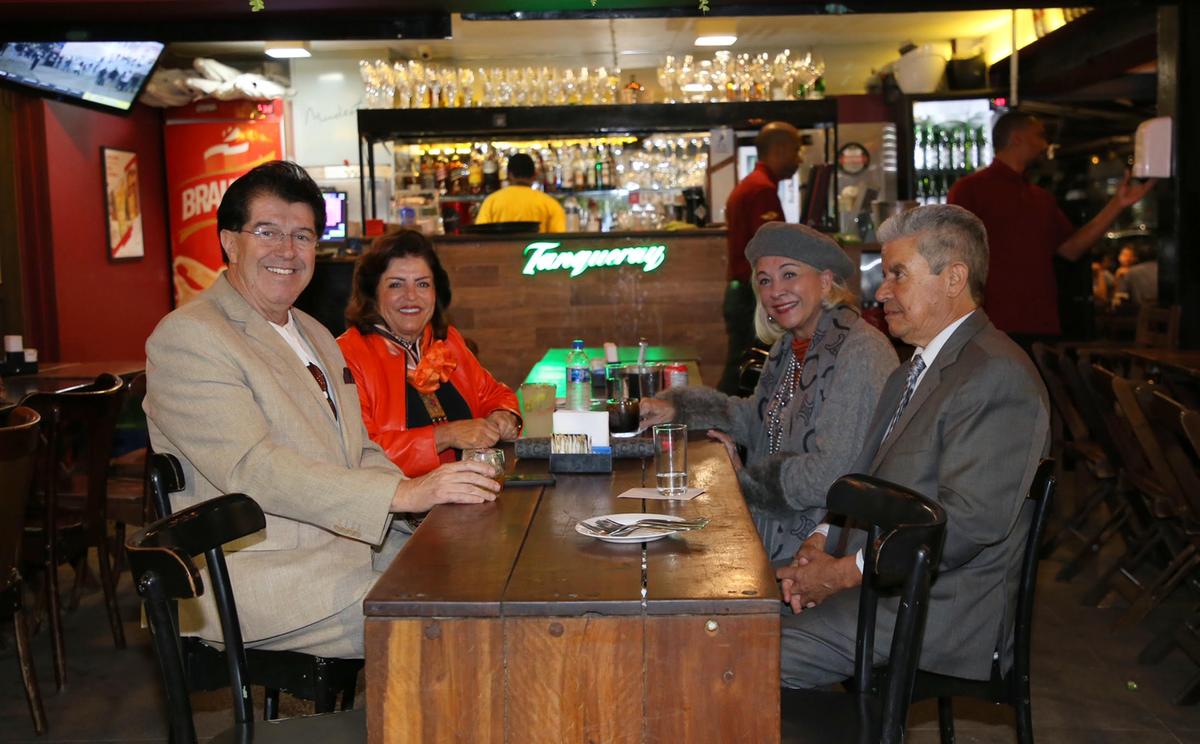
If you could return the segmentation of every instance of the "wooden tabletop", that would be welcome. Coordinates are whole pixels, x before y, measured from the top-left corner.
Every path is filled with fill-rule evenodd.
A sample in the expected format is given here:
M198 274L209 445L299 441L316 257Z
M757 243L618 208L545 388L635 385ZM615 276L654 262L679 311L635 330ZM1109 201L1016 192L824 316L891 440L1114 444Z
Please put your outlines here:
M14 405L28 395L37 392L59 392L93 382L98 375L105 373L111 373L128 380L145 371L145 360L125 360L106 362L53 362L41 364L37 373L3 378L3 394L0 398L0 408Z
M654 483L641 460L616 460L613 474L560 476L552 488L506 488L495 503L480 505L436 507L367 596L363 608L368 617L419 617L576 616L591 612L599 615L779 613L779 594L773 573L742 498L723 446L705 438L689 443L691 483L707 492L688 502L616 498L626 489ZM647 543L611 544L578 534L574 525L585 517L622 512L646 512L709 517L708 528ZM516 469L528 472L545 469L546 461L522 461Z
M1196 378L1200 378L1200 350L1175 350L1148 348L1125 348L1124 353L1137 360L1162 367L1166 367L1189 375Z

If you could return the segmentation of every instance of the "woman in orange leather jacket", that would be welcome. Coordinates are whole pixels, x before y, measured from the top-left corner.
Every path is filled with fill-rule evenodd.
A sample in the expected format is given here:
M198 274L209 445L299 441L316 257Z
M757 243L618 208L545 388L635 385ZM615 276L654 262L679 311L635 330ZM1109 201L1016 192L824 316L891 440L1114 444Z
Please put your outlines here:
M364 423L372 440L380 445L392 461L410 478L425 474L442 463L454 461L461 449L494 446L500 439L515 439L521 426L516 395L491 375L467 347L461 334L445 322L445 311L451 296L448 276L427 238L417 231L403 230L380 237L357 261L347 319L351 328L337 339L358 389Z

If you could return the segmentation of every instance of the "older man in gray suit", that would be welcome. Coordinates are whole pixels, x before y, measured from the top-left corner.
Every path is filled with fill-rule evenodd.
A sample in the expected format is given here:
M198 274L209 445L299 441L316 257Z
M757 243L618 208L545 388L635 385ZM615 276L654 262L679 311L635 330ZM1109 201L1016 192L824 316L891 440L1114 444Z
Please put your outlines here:
M351 658L363 656L362 598L375 580L372 547L388 538L392 512L423 512L442 502L476 503L494 499L499 487L482 463L450 463L421 478L407 480L365 433L355 386L335 339L316 320L291 306L312 277L316 244L324 225L323 197L313 180L296 164L277 161L258 166L230 185L217 212L217 229L229 267L203 295L164 317L147 342L147 393L144 404L154 449L179 456L187 484L176 505L185 507L227 492L244 492L259 502L266 514L266 530L226 548L246 646ZM180 607L182 633L219 641L221 628L209 593Z
M1024 500L1038 463L1049 449L1049 411L1046 391L1026 354L988 321L981 306L988 264L987 232L978 218L960 207L934 204L890 218L880 229L885 280L878 292L891 333L917 348L915 354L886 381L863 449L852 469L898 483L937 500L947 512L946 542L931 596L920 666L930 671L977 679L989 678L994 652L1009 660L1020 560L1031 517ZM862 531L848 531L845 551L835 550L843 535L826 527L802 546L791 566L779 569L785 599L794 613L783 617L781 677L785 687L819 687L852 676L858 593L862 577ZM880 606L874 663L886 663L896 611L895 602Z

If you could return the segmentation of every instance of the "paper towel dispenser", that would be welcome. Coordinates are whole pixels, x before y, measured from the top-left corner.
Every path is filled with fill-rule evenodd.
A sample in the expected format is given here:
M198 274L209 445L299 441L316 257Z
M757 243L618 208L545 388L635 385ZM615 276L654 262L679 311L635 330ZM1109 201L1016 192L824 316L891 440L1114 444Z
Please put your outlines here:
M1139 178L1168 178L1172 176L1172 117L1158 117L1142 122L1137 128L1135 138L1135 155L1133 169L1133 176Z

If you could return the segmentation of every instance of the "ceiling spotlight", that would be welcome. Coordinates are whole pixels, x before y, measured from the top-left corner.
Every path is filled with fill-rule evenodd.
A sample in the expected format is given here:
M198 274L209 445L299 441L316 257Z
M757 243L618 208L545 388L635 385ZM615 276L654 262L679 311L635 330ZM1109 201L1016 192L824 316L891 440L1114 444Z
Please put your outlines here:
M265 54L271 58L280 59L286 59L307 58L311 57L307 42L297 41L293 42L283 41L273 41L267 43Z

